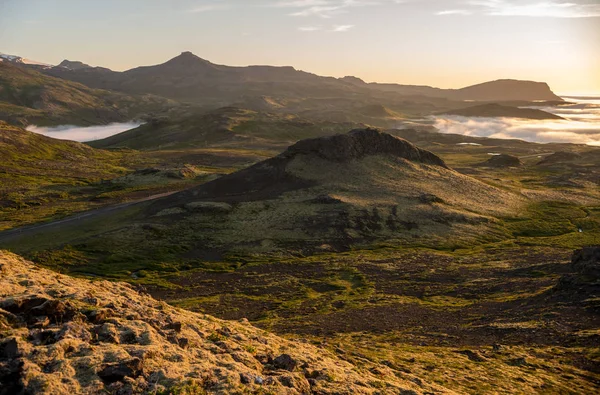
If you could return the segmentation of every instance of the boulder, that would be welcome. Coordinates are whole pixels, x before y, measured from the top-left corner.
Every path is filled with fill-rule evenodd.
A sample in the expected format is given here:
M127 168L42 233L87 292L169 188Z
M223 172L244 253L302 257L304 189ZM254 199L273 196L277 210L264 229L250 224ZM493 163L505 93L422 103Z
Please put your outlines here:
M596 277L600 277L600 247L587 247L582 249L575 251L572 257L571 264L574 269L578 272L582 274L591 276Z
M133 359L123 362L108 364L103 365L101 369L97 373L100 378L106 383L111 383L121 381L126 377L137 378L143 373L143 362L138 358L133 358Z
M278 369L286 370L290 371L294 371L297 365L297 361L294 359L288 354L282 354L274 359L272 363L275 368Z

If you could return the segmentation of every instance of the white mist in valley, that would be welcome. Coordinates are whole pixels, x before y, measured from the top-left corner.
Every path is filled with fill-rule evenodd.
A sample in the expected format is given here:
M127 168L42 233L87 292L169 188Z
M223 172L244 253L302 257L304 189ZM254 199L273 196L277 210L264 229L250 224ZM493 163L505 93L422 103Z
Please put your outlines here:
M562 120L532 120L512 118L497 118L450 116L438 116L434 118L434 125L440 132L482 137L509 139L519 139L532 142L545 143L555 142L560 143L570 143L600 146L600 98L568 98L564 98L569 104L551 107L542 106L532 107L566 118Z
M141 122L127 122L125 123L114 123L106 125L81 127L83 126L65 125L53 127L43 127L32 125L28 126L26 130L58 139L76 141L80 142L91 141L105 138L140 126Z

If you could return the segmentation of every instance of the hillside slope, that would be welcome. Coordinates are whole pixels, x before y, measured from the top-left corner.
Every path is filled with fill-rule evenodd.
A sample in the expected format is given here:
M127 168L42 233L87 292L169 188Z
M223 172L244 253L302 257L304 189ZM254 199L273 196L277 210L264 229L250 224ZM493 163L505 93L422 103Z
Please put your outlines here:
M406 374L398 374L388 367L366 361L360 367L340 359L331 353L305 343L288 341L258 329L245 322L223 321L210 316L177 309L137 292L127 284L76 279L39 268L15 255L0 250L0 393L72 394L87 393L179 393L202 394L245 393L305 394L379 394L383 390L387 394L453 393L435 385L429 385Z
M297 116L262 112L233 107L224 107L213 111L194 113L184 116L155 119L139 127L104 139L94 141L87 144L99 148L129 148L143 150L220 146L237 147L242 149L263 148L275 148L280 150L301 139L340 133L359 125L351 123L339 123L324 121L309 121Z
M468 117L502 117L517 118L535 120L544 120L548 119L561 120L565 119L561 117L538 109L522 108L501 105L494 103L479 105L465 108L453 110L442 113L442 115L454 115Z
M123 94L94 89L80 84L49 76L28 67L2 62L0 66L0 119L15 124L34 124L43 125L74 124L81 125L104 124L112 122L127 121L150 112L166 109L176 105L165 99L146 95L134 97Z
M50 184L54 180L64 180L69 179L78 180L100 178L118 174L124 170L118 166L118 160L122 157L115 153L94 149L84 144L70 141L55 139L25 130L0 121L0 156L2 160L0 164L0 193L19 187L24 188L35 184L44 183Z

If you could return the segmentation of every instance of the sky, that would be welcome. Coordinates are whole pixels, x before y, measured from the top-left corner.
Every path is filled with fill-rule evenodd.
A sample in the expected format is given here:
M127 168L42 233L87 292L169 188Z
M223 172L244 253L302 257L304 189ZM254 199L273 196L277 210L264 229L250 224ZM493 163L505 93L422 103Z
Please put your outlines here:
M238 66L255 65L286 65L321 75L339 77L354 75L368 82L387 82L457 88L495 79L510 78L547 82L558 94L600 94L600 0L169 0L0 0L0 52L57 65L63 59L76 60L117 70L162 63L184 51L189 51L214 63Z

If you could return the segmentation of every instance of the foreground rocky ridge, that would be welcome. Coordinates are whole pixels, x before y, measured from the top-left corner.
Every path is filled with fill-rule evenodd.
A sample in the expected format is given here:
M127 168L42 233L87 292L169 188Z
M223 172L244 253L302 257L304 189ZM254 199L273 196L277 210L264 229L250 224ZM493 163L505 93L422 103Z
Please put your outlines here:
M0 394L37 393L49 394L66 393L184 393L195 394L218 393L333 394L416 394L424 392L451 393L445 389L425 384L416 377L365 361L361 366L353 365L307 343L288 341L258 329L245 322L229 322L175 308L141 293L124 283L96 282L73 278L35 267L32 263L10 253L0 251Z

